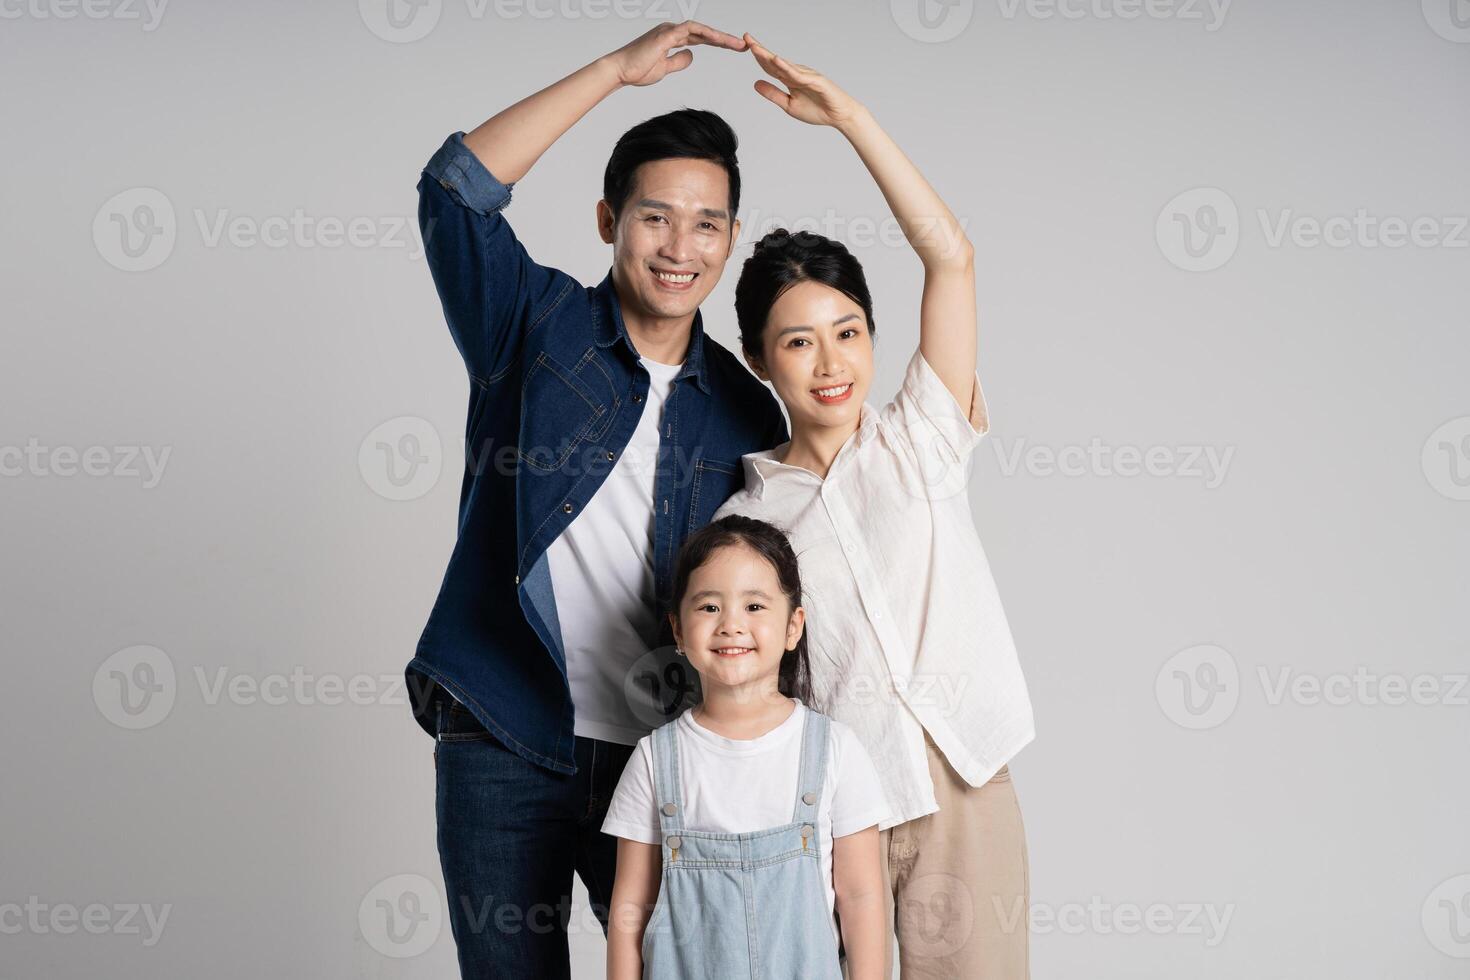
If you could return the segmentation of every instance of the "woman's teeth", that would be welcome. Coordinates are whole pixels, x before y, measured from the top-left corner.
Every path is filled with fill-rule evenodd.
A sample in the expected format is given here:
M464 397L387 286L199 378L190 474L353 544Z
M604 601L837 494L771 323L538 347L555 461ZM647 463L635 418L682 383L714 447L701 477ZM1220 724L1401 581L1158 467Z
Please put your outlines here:
M851 382L844 385L832 388L818 389L816 393L821 397L830 398L838 397L846 393L851 388Z

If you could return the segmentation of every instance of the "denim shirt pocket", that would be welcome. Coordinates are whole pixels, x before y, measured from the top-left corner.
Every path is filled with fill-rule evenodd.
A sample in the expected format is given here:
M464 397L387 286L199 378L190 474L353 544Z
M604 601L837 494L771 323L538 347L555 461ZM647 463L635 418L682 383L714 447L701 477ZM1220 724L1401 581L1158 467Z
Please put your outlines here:
M605 387L602 395L585 379L589 369L595 378L606 377L606 369L597 363L596 349L589 349L574 368L569 368L545 351L538 353L525 377L523 390L520 459L535 470L557 471L583 441L605 432L613 414Z
M707 524L721 505L743 487L743 469L739 460L730 461L705 457L697 460L694 465L687 532L692 533Z

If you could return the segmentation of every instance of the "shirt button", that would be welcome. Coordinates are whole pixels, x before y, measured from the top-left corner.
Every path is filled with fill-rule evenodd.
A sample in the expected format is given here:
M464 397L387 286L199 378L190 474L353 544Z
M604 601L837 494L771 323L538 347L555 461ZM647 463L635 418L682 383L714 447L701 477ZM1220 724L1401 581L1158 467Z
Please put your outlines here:
M677 808L674 803L667 803L663 805L662 810L665 815L672 815L676 812Z
M564 504L564 512L570 514L573 510L573 505L569 502Z
M634 393L632 397L632 401L636 403L640 403L643 399L642 395L638 393Z
M614 460L615 454L611 451L607 451L606 456L607 460L611 461Z
M667 843L670 848L677 849L682 846L682 840L680 836L675 835L667 838Z
M520 579L519 575L515 575L515 584L519 586Z
M816 795L812 792L806 792L802 798L803 802L808 805L813 805L816 801Z

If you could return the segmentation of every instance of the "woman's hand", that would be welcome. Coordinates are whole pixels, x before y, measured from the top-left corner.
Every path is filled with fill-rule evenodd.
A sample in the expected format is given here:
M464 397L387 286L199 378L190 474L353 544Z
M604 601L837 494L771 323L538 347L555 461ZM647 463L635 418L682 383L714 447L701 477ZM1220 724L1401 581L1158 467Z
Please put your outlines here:
M828 78L808 66L790 63L763 46L747 32L742 39L762 68L770 75L787 86L787 92L763 78L754 84L758 93L784 110L790 116L806 123L839 128L854 118L864 107Z
M740 52L747 48L744 40L694 21L687 21L677 24L667 23L657 26L604 58L615 69L620 85L647 86L659 81L668 74L685 69L692 63L693 55L688 46L704 44ZM675 48L686 48L671 56L669 52Z

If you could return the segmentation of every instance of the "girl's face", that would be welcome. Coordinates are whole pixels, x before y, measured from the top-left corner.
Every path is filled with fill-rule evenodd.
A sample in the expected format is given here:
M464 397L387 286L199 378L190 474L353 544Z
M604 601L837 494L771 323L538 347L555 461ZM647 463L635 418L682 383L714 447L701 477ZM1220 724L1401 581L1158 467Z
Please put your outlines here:
M671 616L675 639L698 674L706 693L713 687L746 688L755 693L776 689L782 655L795 647L803 631L804 611L800 606L792 609L779 583L776 571L771 563L744 544L719 548L692 574L677 614Z
M762 363L751 362L752 369L763 380L769 380L792 420L792 431L805 427L855 428L873 375L873 345L862 307L837 289L809 280L788 288L770 308L764 332Z

